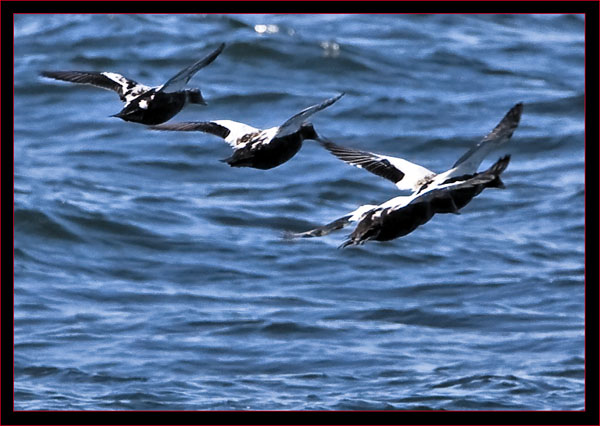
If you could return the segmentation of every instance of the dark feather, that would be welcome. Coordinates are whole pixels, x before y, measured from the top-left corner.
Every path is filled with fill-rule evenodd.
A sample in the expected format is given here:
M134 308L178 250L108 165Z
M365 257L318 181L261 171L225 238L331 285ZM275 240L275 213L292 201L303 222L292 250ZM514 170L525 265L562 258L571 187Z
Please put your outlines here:
M388 160L380 158L374 154L369 152L352 149L338 145L330 141L320 140L319 142L328 150L337 157L348 164L359 166L374 174L389 180L395 184L404 178L405 174L391 164Z
M178 123L163 124L159 125L151 126L149 127L154 130L173 131L200 131L218 136L224 139L229 135L230 131L229 129L213 122L182 122Z
M64 81L82 84L87 84L99 87L117 92L122 97L124 93L124 89L122 85L100 73L96 72L66 71L42 71L40 74L45 77L51 78ZM132 87L138 84L135 81L127 79L128 83Z
M452 167L456 167L461 163L467 159L484 144L493 140L500 142L502 140L510 139L512 135L518 126L523 109L523 103L516 103L506 114L496 127L478 143L470 149L457 160Z

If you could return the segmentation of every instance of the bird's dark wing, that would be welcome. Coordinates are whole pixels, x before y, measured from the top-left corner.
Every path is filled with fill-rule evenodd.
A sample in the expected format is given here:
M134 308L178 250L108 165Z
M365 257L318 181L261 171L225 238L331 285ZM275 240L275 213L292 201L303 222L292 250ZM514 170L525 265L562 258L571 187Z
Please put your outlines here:
M168 92L175 92L182 89L188 82L194 74L202 68L212 63L223 50L226 43L222 43L218 48L208 55L182 70L172 77L160 87L157 91Z
M74 83L90 85L117 92L123 102L129 102L141 94L151 89L150 87L138 83L119 74L110 72L96 72L74 71L41 71L42 76L55 79Z
M178 123L172 123L149 126L152 130L173 131L200 131L218 136L224 139L229 135L230 129L214 122L180 122Z
M496 127L480 141L459 158L454 164L453 168L460 166L468 172L473 173L475 172L485 157L493 150L504 144L509 140L519 124L521 115L523 110L523 103L516 103L506 114Z
M326 108L334 103L342 97L345 93L341 93L334 97L328 99L318 104L309 107L296 114L289 119L280 126L276 135L276 137L280 137L296 132L305 121L311 116L317 112L322 110Z

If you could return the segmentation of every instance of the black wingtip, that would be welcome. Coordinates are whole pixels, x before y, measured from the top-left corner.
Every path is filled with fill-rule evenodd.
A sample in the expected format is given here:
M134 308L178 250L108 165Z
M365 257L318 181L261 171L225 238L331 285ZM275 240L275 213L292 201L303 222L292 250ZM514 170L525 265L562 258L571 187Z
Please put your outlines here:
M523 102L519 102L512 107L506 115L512 118L517 121L519 120L523 110Z
M223 41L212 53L211 53L207 55L204 59L202 59L203 63L203 67L208 65L214 61L222 52L226 45Z
M344 96L345 94L345 92L341 92L333 98L334 102L338 100Z
M223 42L211 53L205 59L212 58L210 61L212 62L212 60L216 59L216 57L220 55L224 49L226 45L227 44Z
M327 106L329 106L336 102L345 95L345 92L342 92L324 101L324 105Z

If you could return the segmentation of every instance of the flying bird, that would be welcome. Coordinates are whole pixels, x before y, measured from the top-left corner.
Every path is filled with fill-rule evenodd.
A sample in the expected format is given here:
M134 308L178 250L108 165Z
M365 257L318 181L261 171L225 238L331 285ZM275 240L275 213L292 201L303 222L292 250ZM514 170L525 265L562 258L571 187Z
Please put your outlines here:
M160 86L152 87L144 85L113 72L59 71L42 71L41 75L45 77L75 83L91 85L116 92L126 106L118 113L111 116L127 121L149 125L163 123L177 114L188 103L207 105L199 89L183 89L194 74L202 68L212 63L225 47L224 42L218 48L208 55L180 71Z
M437 213L458 213L459 209L464 206L486 188L505 188L499 176L506 168L510 160L510 155L501 158L486 171L457 178L450 178L438 184L430 185L425 189L407 196L399 196L379 205L363 205L352 212L326 225L302 233L286 233L286 238L313 237L326 235L356 222L356 227L347 240L340 245L340 249L350 245L360 245L370 240L383 241L391 240L408 234L427 222Z
M200 131L218 136L224 139L234 150L233 155L220 161L228 163L231 167L248 167L267 170L276 167L288 161L301 149L303 141L307 139L318 140L320 139L312 124L306 121L309 117L333 104L345 94L341 94L309 107L296 114L281 125L262 130L239 122L228 120L219 120L204 122L185 122L150 126L156 130L179 131Z
M445 172L437 174L426 168L403 159L344 147L325 139L317 141L333 154L347 163L366 170L392 182L401 190L411 190L410 195L396 197L380 205L364 205L349 214L326 225L301 233L285 233L288 238L321 236L345 227L354 222L359 223L348 239L340 247L362 244L369 240L386 241L406 235L427 222L437 213L457 213L485 188L505 188L499 176L506 168L510 160L510 156L504 156L486 171L477 173L477 169L483 160L490 152L506 143L511 137L519 123L524 104L518 103L512 107L494 129L458 159L451 168Z

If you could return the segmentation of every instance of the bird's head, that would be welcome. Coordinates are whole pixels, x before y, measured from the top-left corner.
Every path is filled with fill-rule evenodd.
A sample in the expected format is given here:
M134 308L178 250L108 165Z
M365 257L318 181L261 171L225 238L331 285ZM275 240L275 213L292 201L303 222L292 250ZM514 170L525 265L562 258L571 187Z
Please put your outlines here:
M186 91L187 96L187 100L189 103L196 104L207 105L199 89L191 89Z
M319 140L319 137L315 130L313 125L310 123L303 123L300 128L300 133L304 139Z

